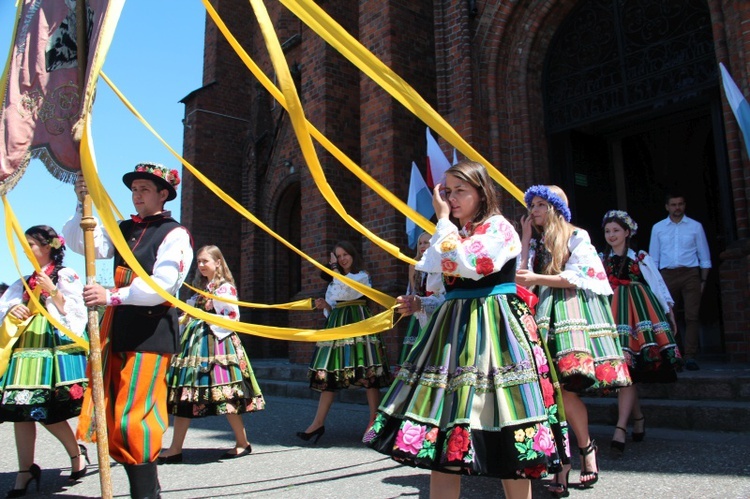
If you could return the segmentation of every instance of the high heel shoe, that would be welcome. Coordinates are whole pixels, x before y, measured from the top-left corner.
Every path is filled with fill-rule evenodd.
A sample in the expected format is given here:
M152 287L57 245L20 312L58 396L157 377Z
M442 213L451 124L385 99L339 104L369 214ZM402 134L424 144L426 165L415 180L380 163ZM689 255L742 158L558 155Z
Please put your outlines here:
M622 442L614 440L614 436L613 434L613 438L610 443L610 448L617 450L622 453L624 452L625 448L625 441L622 441ZM616 426L616 431L621 430L626 439L627 436L627 429L619 426Z
M80 444L79 445L79 454L70 457L71 461L71 473L67 480L74 481L78 480L86 475L88 466L90 462L88 455L87 448ZM72 460L80 457L84 457L86 463L83 468L77 471L72 471Z
M296 436L305 441L309 441L312 437L316 437L313 443L317 443L320 438L325 432L325 428L326 427L322 426L317 429L309 433L303 432L296 432Z
M598 481L599 475L597 453L598 448L596 445L594 440L590 440L590 443L584 448L579 448L581 459L581 467L580 480L581 488L590 488ZM586 457L592 453L594 453L594 464L596 468L596 471L589 470L586 464Z
M645 416L640 417L642 418L636 418L632 421L637 422L643 421L643 431L641 432L637 432L633 431L632 436L632 440L635 442L639 442L643 441L646 432L645 431Z
M26 495L27 490L29 486L32 481L36 481L36 490L39 491L40 486L41 470L39 466L33 463L28 470L19 471L19 473L27 473L31 474L31 478L26 482L23 488L19 489L12 489L6 494L6 498L13 498L22 497Z
M568 469L565 473L565 483L559 482L553 482L549 484L548 489L553 497L558 498L562 498L567 497L571 494L568 489L569 483L569 474L572 468L568 468ZM556 489L554 491L549 489Z

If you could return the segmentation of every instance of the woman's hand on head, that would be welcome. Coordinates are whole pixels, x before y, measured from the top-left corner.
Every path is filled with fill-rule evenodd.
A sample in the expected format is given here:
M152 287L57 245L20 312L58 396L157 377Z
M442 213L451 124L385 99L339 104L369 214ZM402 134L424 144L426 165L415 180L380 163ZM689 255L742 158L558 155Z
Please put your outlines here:
M450 206L444 196L443 184L436 184L433 190L433 205L437 219L448 219L450 214Z

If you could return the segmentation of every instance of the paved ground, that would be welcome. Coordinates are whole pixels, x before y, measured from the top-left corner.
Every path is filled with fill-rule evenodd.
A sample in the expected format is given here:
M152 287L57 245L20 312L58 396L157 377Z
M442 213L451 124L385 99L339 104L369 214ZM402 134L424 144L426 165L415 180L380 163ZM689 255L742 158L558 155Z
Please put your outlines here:
M158 467L164 498L255 497L302 498L428 498L429 472L399 465L362 445L360 439L368 418L366 405L335 404L327 421L327 432L316 446L297 440L294 433L306 427L315 412L315 401L270 396L265 412L244 416L254 450L252 456L221 462L218 457L233 443L226 419L218 417L196 420L188 433L183 464ZM601 442L600 465L603 471L599 483L590 490L573 490L570 496L583 499L633 497L639 499L662 498L750 498L750 433L689 432L648 429L644 443L628 443L624 456L615 459L608 450L611 428L592 427L593 435ZM43 468L41 491L30 497L99 497L99 477L95 470L73 486L68 486L65 477L70 473L69 460L60 444L40 428L35 461ZM11 489L15 475L16 461L11 424L0 424L0 491ZM473 499L502 497L499 480L465 476L462 485L462 497ZM127 479L121 466L112 466L113 493L117 497L126 497L128 493ZM534 497L549 497L542 481L534 484ZM577 482L577 472L572 472L570 481ZM95 456L94 446L90 445L90 455ZM167 433L165 443L172 437Z

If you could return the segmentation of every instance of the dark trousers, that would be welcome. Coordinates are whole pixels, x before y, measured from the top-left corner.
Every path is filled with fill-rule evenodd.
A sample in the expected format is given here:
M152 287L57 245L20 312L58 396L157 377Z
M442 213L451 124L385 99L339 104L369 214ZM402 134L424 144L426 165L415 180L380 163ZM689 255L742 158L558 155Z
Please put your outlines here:
M683 337L685 359L695 359L700 349L700 322L699 315L701 299L701 282L700 267L682 267L674 269L661 269L661 274L675 303L675 308L682 304L684 311L686 330Z

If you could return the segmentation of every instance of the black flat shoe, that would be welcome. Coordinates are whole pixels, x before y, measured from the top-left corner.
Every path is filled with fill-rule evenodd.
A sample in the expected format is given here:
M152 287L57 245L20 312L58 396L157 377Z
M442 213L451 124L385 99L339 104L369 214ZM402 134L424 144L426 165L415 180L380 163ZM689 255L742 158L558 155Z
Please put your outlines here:
M625 441L619 442L621 441L614 440L614 436L610 443L610 448L614 449L622 453L624 452L625 448ZM627 435L627 431L624 427L616 426L615 435L617 430L621 430L626 439Z
M645 437L645 416L640 417L642 418L637 418L632 421L637 422L643 421L643 431L639 432L637 432L633 431L632 436L632 440L635 442L642 442Z
M325 428L326 427L322 426L317 429L309 433L303 432L296 432L296 436L305 441L309 441L312 437L316 437L313 443L317 443L321 436L322 437L325 432Z
M178 453L180 454L176 454L168 456L159 456L157 459L157 465L168 464L177 464L183 462L183 453Z
M85 458L86 465L81 469L77 471L72 471L68 479L70 481L76 481L86 475L88 466L90 462L88 455L87 450L83 445L79 444L79 454L71 457L71 471L72 469L72 460L81 457Z
M31 482L36 482L36 490L39 491L40 485L41 474L41 470L39 466L33 463L28 470L22 470L18 473L29 473L31 476L25 484L23 488L19 489L12 489L6 494L6 498L14 498L21 497L25 496L28 488Z
M244 448L241 452L237 453L234 453L230 451L228 451L221 456L221 459L232 459L237 458L248 455L252 453L252 447L249 443L248 446Z

